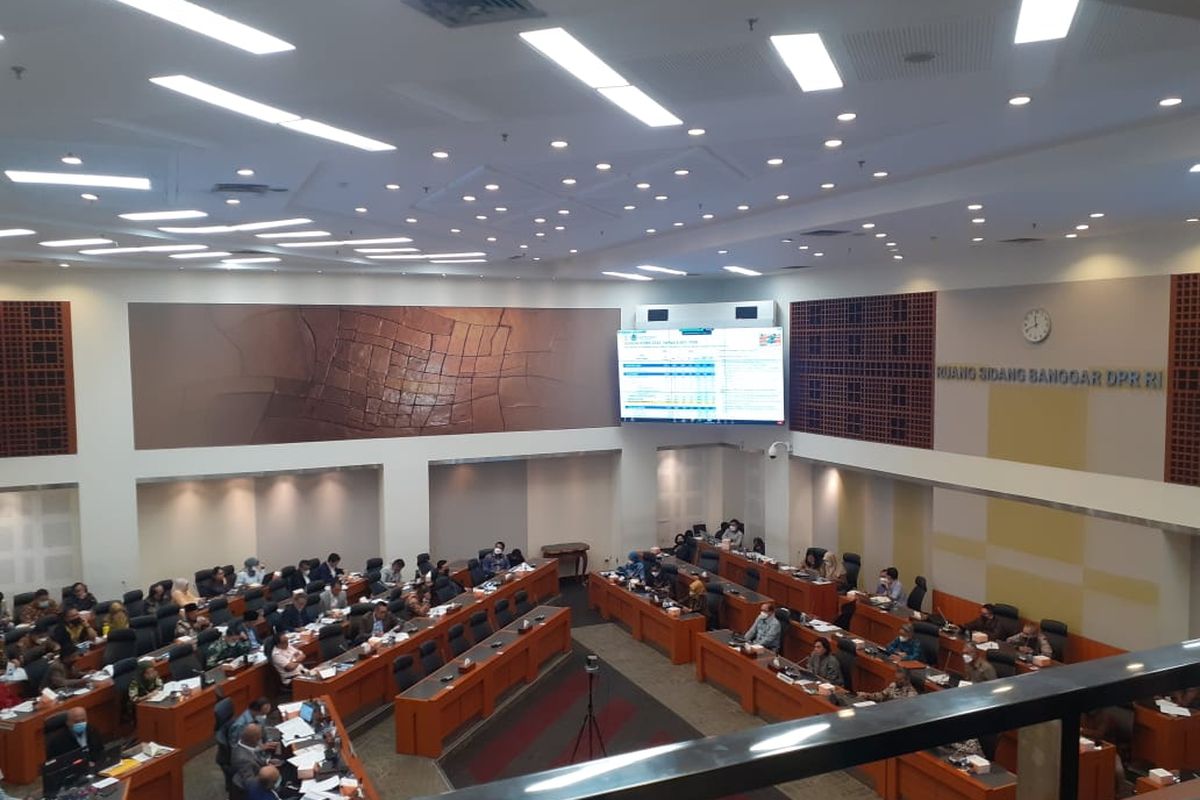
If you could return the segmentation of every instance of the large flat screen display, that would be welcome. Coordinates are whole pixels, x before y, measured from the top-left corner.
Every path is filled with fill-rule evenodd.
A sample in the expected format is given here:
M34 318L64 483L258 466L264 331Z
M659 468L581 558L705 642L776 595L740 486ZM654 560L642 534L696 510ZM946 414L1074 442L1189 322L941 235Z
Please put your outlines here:
M784 424L783 338L782 327L757 328L703 328L618 331L620 414L622 421L650 421L725 424Z

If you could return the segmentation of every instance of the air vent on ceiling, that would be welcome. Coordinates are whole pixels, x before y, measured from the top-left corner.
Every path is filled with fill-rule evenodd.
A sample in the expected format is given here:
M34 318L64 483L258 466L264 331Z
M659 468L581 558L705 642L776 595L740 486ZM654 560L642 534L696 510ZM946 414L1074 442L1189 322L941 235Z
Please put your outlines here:
M212 192L216 193L251 194L261 195L271 192L286 192L287 189L279 187L271 187L265 184L247 183L218 183L213 186Z
M850 231L833 229L818 229L806 232L800 235L806 236L819 237L832 237L846 234Z
M1001 243L1024 244L1043 242L1045 239L1034 237L1017 237L1003 240L1000 240Z
M472 25L505 22L521 19L543 18L546 14L526 0L404 0L405 4L429 16L446 27L454 28Z
M809 268L814 265L791 265L779 268L782 270L797 270Z

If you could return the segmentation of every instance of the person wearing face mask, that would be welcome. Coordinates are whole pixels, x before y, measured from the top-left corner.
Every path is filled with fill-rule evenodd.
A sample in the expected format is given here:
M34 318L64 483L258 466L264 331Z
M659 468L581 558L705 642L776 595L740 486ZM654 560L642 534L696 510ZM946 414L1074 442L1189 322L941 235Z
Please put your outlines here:
M270 764L260 768L256 780L251 783L246 794L246 800L280 800L281 796L278 792L282 786L282 777L278 769Z
M870 700L874 702L884 702L896 699L914 697L918 694L912 683L907 670L897 665L893 682L879 692L867 693L860 692L856 695L862 700Z
M200 597L196 592L190 581L182 577L174 578L170 594L171 602L181 607L199 602Z
M91 642L98 638L96 631L84 620L79 610L68 607L61 621L53 630L52 637L63 647L74 646L84 642Z
M1023 627L1022 631L1007 638L1006 642L1015 646L1018 651L1024 654L1030 654L1051 657L1053 652L1052 647L1048 639L1042 634L1034 623L1026 623Z
M627 563L618 568L617 572L629 579L645 580L645 566L638 551L630 551Z
M40 688L47 688L57 691L67 689L76 689L88 686L88 680L78 675L75 664L80 654L78 648L72 645L64 645L59 657L51 659Z
M265 569L262 568L258 559L252 556L244 559L244 569L238 572L235 582L236 587L264 584L266 576Z
M912 625L908 624L903 624L900 629L897 637L890 642L885 649L885 655L896 661L906 660L911 662L920 660L921 652L920 643L914 638Z
M227 728L223 733L226 742L236 742L240 740L242 732L249 724L257 724L265 730L268 725L268 719L273 707L269 699L265 696L254 699L244 711L232 720ZM222 733L218 732L218 738L222 738Z
M898 603L902 601L904 597L904 593L897 568L893 566L885 569L880 572L879 581L876 587L874 594L878 596L885 596L893 601Z
M995 667L988 661L988 650L971 647L962 656L964 664L964 678L973 683L978 683L991 680L996 680L998 676Z
M694 613L704 613L706 609L706 588L704 583L698 579L694 579L689 585L688 595L683 604L688 611Z
M843 584L846 579L846 571L844 567L833 552L827 551L824 555L818 570L818 577L839 584Z
M240 624L235 622L228 625L224 635L209 648L206 660L206 667L210 669L222 663L247 655L250 651L250 647Z
M736 518L732 518L729 522L728 526L721 537L724 541L728 541L732 549L741 549L744 537L744 530L741 523Z
M989 603L981 606L980 615L966 624L964 628L966 633L981 632L985 634L991 642L1006 638L1002 623L999 617L995 614L993 605Z
M57 758L81 748L87 755L88 760L94 764L101 762L104 754L104 741L98 730L88 722L87 712L84 708L76 706L67 710L67 725L46 740L46 754L48 759Z
M306 603L306 596L304 590L297 590L292 593L290 600L281 605L279 617L275 627L276 633L291 632L301 628L305 625L302 611Z
M832 655L830 642L824 638L818 638L814 643L812 652L807 661L806 667L809 672L815 675L822 681L838 686L843 686L843 677L840 665L836 657Z
M93 609L97 602L95 597L88 589L87 585L81 582L76 582L72 587L70 594L64 599L64 607L69 609L71 608L83 611L89 611Z
M753 646L758 646L770 651L778 651L782 632L781 622L774 616L775 607L773 602L765 602L760 607L760 613L744 635L746 642Z
M491 576L507 570L509 566L507 557L505 555L505 543L502 541L496 541L492 552L485 555L481 565L486 575Z
M59 614L58 604L50 596L48 590L41 588L35 592L34 599L22 609L19 621L23 624L32 624L42 617Z
M646 577L646 582L648 589L657 594L669 596L672 594L671 589L672 589L670 579L657 561L653 561Z

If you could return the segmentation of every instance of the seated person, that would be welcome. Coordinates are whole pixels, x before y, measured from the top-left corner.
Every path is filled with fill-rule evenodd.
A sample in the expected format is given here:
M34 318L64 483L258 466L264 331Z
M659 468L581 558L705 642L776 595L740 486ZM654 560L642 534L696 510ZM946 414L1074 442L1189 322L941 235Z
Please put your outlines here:
M729 542L732 549L739 549L742 547L744 538L744 530L741 523L736 518L732 518L719 539Z
M429 592L428 586L423 583L419 583L410 590L403 593L403 597L405 601L405 608L411 617L427 617L430 611Z
M128 696L131 704L162 688L163 682L153 661L147 660L139 663L136 678L129 683Z
M168 604L169 600L166 589L162 582L153 584L149 587L146 593L143 607L145 614L153 615L160 606Z
M278 766L278 762L273 759L279 748L279 742L264 743L263 738L263 730L260 725L250 724L243 729L236 745L230 749L230 769L233 784L244 792L248 792L262 767L270 765Z
M913 687L908 671L897 665L893 682L879 692L867 693L860 692L856 694L860 700L870 700L876 702L885 702L891 700L917 696L917 690Z
M27 653L36 648L44 648L47 655L61 652L61 647L58 642L53 639L48 630L39 630L35 628L29 628L16 644L16 656L24 662Z
M816 575L820 573L821 562L814 552L807 552L804 559L804 565L803 570L807 573Z
M81 748L91 763L96 764L102 761L104 753L104 741L98 730L89 723L86 710L78 705L67 709L67 725L46 740L46 755L48 760L65 755Z
M998 641L1007 638L1004 621L995 614L993 605L989 603L981 606L980 615L966 624L964 628L965 633L981 632L985 633L990 641Z
M128 612L124 604L118 601L112 601L108 612L105 616L101 631L101 635L107 637L110 631L128 629L130 626Z
M1170 696L1172 701L1178 705L1185 708L1194 709L1200 708L1200 687L1191 687L1174 692Z
M827 551L824 555L818 572L818 576L823 579L839 584L845 583L846 577L846 570L837 557L832 551Z
M319 562L306 559L301 559L298 563L295 570L289 575L287 587L289 590L304 589L312 582L317 579L313 576L313 572L319 564Z
M1035 624L1030 622L1024 625L1022 631L1009 637L1004 641L1015 646L1019 653L1040 655L1048 657L1052 656L1053 651L1049 640L1043 635Z
M176 639L187 636L192 636L212 626L207 617L201 614L196 603L190 603L180 608L179 619L175 625L174 634Z
M371 637L380 637L397 627L399 622L389 610L387 604L381 602L376 604L370 615L363 615L360 619L360 626L356 640L361 643Z
M20 624L33 624L39 619L46 616L59 614L59 606L50 596L48 590L41 588L35 591L34 599L22 609L19 620Z
M508 560L505 554L505 544L502 540L494 543L493 551L485 555L483 560L481 566L485 574L489 577L507 570L509 566Z
M706 588L704 583L698 579L694 579L689 585L688 597L683 602L684 607L690 612L699 613L705 613L706 609Z
M218 597L223 595L233 588L228 576L226 576L223 566L216 566L212 568L212 578L203 585L199 587L201 595L206 598Z
M903 660L914 661L921 661L921 652L920 643L914 638L912 625L907 623L902 625L897 636L885 648L885 655L897 661Z
M630 551L628 562L617 569L617 572L628 579L645 580L644 566L640 554L636 551Z
M242 627L239 623L233 622L226 627L225 635L212 644L208 651L205 666L210 669L220 664L248 654L251 650Z
M648 588L655 593L665 595L672 595L672 589L670 577L664 572L660 563L654 560L651 564L649 572L646 577L646 583Z
M972 647L966 650L962 656L964 664L964 679L974 683L978 683L991 680L996 680L998 676L995 667L988 661L988 650Z
M171 592L170 591L171 602L181 607L199 602L200 597L196 592L190 581L182 577L178 577L173 580Z
M238 587L263 584L267 582L268 574L257 558L252 556L244 560L244 569L238 572L235 581L235 586Z
M449 569L448 563L443 560L438 562L435 572L435 581L437 577L444 577L448 580L454 596L461 594L465 591L464 587L452 578Z
M261 615L261 611L257 610L245 610L242 616L242 629L246 637L247 642L251 649L257 649L261 644L258 638L257 632L257 628Z
M327 585L321 594L321 605L324 612L335 610L345 609L349 607L349 603L344 586L340 580L335 580L332 584Z
M96 599L88 589L87 585L81 582L76 582L72 587L70 594L64 599L63 606L67 609L76 609L80 611L91 611L97 603Z
M256 724L262 727L265 731L268 726L268 719L273 707L268 697L258 697L250 702L247 708L230 722L225 732L227 742L236 742L240 740L241 734L245 727L251 724ZM218 739L222 734L218 732Z
M760 613L744 635L746 642L751 645L774 651L778 650L781 639L782 631L781 623L775 616L775 606L773 602L765 602L760 607Z
M99 638L96 632L84 619L79 610L73 607L68 607L65 612L61 622L55 626L51 635L62 647L74 646L84 642L91 642Z
M402 573L407 563L403 559L397 557L389 566L385 566L381 571L380 576L380 581L389 586L403 583Z
M897 568L893 566L880 571L879 581L875 589L874 594L878 596L885 596L889 598L894 602L901 602L904 597L904 593Z
M821 680L839 687L843 685L843 677L840 664L831 651L831 646L828 640L822 637L817 639L814 643L812 651L805 666L808 671L816 676Z
M79 676L75 664L81 654L78 648L73 645L64 646L60 656L51 659L42 682L42 688L47 688L57 691L61 690L82 688L88 685L88 680Z
M325 561L313 570L309 577L311 581L321 580L326 582L327 585L331 584L338 576L344 574L344 570L340 568L341 556L335 552L331 552Z
M298 676L305 676L310 674L310 670L303 666L305 658L304 652L292 644L287 637L281 636L271 655L271 661L277 672L284 687L290 687L293 679Z
M303 611L307 601L307 597L303 589L293 591L289 599L280 604L279 618L274 629L279 633L296 631L304 626Z
M280 800L281 796L279 792L282 786L282 779L279 769L275 766L268 764L260 768L255 780L251 782L245 794L246 800Z
M514 548L508 555L508 561L510 566L516 566L525 562L526 560L522 552L519 548Z

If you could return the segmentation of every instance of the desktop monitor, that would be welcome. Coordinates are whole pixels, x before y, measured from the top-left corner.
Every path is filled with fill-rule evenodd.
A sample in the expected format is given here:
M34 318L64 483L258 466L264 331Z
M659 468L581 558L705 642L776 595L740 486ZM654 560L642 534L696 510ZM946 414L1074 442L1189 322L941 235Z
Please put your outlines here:
M72 786L81 781L92 769L86 752L80 747L64 755L48 760L42 766L42 773L43 793L47 796L53 796L64 788Z

